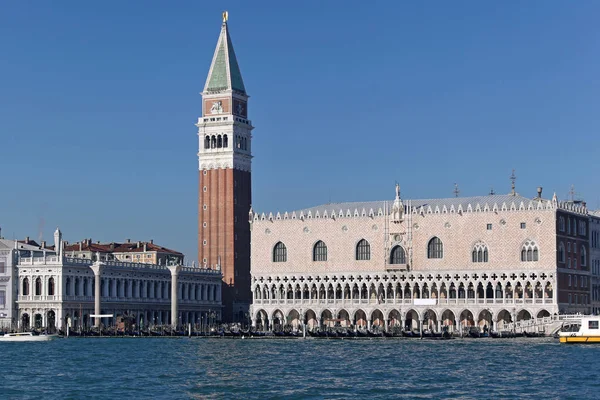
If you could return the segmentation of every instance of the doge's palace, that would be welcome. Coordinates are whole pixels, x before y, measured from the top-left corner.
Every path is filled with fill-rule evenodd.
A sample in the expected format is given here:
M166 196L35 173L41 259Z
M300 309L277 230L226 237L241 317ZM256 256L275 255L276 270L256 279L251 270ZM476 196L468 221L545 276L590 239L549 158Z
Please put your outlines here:
M403 200L397 185L395 198L389 201L327 204L303 210L274 214L250 212L252 247L251 267L253 300L252 312L253 324L260 329L280 329L285 325L295 327L302 323L310 328L316 326L378 326L383 329L398 326L408 329L429 329L438 331L444 326L457 330L474 325L501 330L512 322L547 317L560 312L589 311L589 269L582 254L586 252L588 215L584 205L558 201L555 194L551 199L543 199L540 187L536 197L526 198L514 192L509 194L422 200ZM577 275L582 286L572 285L570 280Z

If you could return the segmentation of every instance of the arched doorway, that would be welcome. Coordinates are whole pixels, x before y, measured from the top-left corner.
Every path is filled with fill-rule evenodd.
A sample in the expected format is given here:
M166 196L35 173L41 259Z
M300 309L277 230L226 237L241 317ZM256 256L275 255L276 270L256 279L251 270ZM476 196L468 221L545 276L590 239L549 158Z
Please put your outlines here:
M540 310L537 315L537 318L541 319L542 318L546 318L551 316L551 315L547 310L543 309L544 310Z
M367 318L365 312L360 309L355 312L354 317L355 325L359 327L366 327L367 323Z
M416 311L411 309L412 310L408 310L406 314L405 325L404 329L408 331L418 331L419 329L419 315Z
M308 326L308 328L312 330L318 323L315 311L308 309L305 314L305 319L304 323Z
M327 310L323 310L321 314L321 327L333 327L334 323L331 311Z
M256 313L255 323L256 325L256 329L259 331L266 331L268 328L268 316L265 310L261 309ZM201 323L205 325L208 323L207 319L208 318L203 315L201 318Z
M295 330L297 330L301 323L300 316L297 310L293 309L288 313L288 324Z
M475 325L472 312L469 310L465 310L461 312L460 317L460 323L461 327L466 328L470 327Z
M497 321L497 330L499 331L506 330L510 329L510 325L512 322L512 317L509 311L508 311L504 309L498 313L496 321Z
M391 329L396 327L400 327L401 323L401 316L398 310L391 310L389 314L389 321L388 328Z
M488 310L483 310L479 313L478 320L478 326L480 327L481 331L485 333L489 330L493 330L493 321L491 312Z
M22 330L29 330L30 328L30 317L28 313L23 313L21 319L21 326Z
M338 325L342 327L348 327L350 324L350 320L349 313L344 309L343 309L338 312L336 325Z
M55 311L51 310L47 312L47 328L50 333L54 333L56 330L56 318Z
M379 329L383 329L385 325L384 317L382 312L377 309L372 312L371 317L371 326L374 327L378 327Z
M426 329L430 331L435 332L438 330L438 320L437 315L434 310L427 309L423 314L423 329Z
M529 320L532 318L530 312L526 310L522 310L518 312L516 320L518 321Z
M283 331L284 323L284 317L283 313L279 310L275 310L272 315L273 326L272 329L274 331L280 332L278 331Z
M38 329L42 328L43 320L43 316L40 314L35 314L34 319L34 326L37 330Z
M443 326L446 326L450 327L450 330L453 331L456 324L455 321L456 318L454 313L450 310L444 310L441 316L441 319Z

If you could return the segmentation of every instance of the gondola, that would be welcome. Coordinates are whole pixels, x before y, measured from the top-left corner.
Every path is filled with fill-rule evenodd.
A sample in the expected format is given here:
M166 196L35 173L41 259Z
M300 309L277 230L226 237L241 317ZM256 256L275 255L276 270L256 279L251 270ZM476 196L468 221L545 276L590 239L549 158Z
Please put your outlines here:
M366 330L362 331L364 330L357 330L356 332L356 336L359 337L368 337L368 334Z
M403 330L402 332L402 336L405 337L410 337L408 338L417 337L420 335L414 333L413 331L407 331Z
M375 331L367 330L367 333L368 337L382 337L384 336L382 331Z
M544 337L545 335L545 333L543 332L523 332L524 336L532 338L540 337Z

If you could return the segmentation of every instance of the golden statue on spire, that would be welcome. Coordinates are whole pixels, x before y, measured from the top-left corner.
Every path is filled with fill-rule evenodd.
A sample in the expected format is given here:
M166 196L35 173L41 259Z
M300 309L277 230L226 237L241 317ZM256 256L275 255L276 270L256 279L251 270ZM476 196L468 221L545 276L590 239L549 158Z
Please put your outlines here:
M223 21L223 23L226 23L228 19L228 11L223 11L222 15Z

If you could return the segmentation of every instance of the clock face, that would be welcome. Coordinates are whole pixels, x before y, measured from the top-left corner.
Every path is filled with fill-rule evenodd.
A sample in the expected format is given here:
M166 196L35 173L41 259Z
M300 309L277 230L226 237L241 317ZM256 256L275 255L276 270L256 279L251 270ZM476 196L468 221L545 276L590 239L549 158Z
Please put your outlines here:
M245 118L247 117L247 106L245 102L237 100L234 100L234 110L235 114Z

